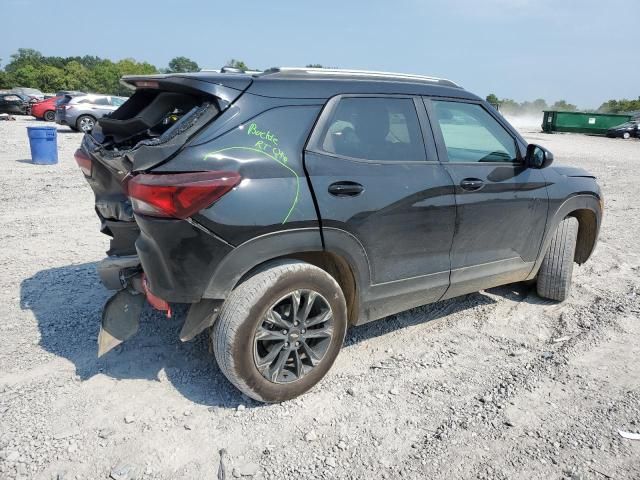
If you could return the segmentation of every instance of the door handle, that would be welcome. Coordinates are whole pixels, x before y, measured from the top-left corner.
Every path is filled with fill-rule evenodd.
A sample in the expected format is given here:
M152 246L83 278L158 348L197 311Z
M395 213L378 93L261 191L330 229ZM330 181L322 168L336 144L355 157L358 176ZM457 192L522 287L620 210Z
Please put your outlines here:
M328 192L335 196L341 197L352 196L356 196L360 194L364 191L364 187L360 184L350 181L342 181L331 184L328 188Z
M484 186L484 182L480 179L474 178L465 178L467 179L463 179L460 183L461 188L467 191L475 191L479 190Z

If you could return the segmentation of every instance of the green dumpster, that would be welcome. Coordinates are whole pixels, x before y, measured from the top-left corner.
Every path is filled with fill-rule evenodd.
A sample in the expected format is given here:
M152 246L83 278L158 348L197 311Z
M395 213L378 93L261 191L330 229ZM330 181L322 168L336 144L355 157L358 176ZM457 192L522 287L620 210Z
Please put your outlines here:
M632 115L620 114L606 114L575 112L544 111L543 116L542 130L547 133L558 132L586 133L597 134L606 134L607 129L626 122L632 119Z

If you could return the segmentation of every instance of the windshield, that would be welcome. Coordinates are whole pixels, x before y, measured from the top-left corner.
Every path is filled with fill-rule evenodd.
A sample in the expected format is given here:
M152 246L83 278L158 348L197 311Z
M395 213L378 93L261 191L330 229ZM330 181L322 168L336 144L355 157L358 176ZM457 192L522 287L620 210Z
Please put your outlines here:
M638 124L635 122L626 122L624 123L611 128L623 128L634 127Z
M33 95L42 95L42 93L40 90L32 88L25 88L21 89L24 94Z

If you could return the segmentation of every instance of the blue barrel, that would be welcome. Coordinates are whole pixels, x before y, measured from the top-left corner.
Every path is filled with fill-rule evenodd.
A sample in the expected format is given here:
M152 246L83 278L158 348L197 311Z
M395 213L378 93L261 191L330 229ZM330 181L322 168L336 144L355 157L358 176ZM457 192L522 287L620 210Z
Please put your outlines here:
M58 164L57 139L57 131L56 127L46 126L27 126L31 152L32 163L37 164Z

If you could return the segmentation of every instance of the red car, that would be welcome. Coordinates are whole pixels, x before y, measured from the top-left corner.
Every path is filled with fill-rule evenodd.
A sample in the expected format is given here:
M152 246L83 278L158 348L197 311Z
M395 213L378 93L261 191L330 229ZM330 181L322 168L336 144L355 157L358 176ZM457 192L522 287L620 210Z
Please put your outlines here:
M56 102L63 97L57 96L40 101L31 105L31 115L35 116L38 119L43 119L46 121L54 121L55 119Z

